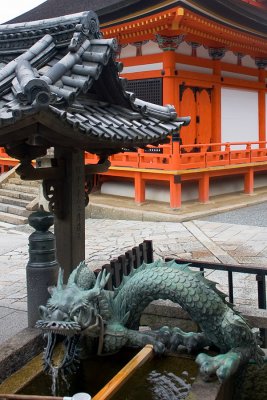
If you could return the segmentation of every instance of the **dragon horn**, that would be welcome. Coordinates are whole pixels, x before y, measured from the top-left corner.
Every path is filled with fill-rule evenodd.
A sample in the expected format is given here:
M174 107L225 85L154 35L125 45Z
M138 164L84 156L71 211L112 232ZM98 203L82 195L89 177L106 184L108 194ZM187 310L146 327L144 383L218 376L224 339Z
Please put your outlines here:
M95 288L98 284L99 289L104 289L104 288L108 281L110 276L110 274L109 272L108 274L106 269L104 269L98 274L95 286Z
M78 266L73 270L68 279L67 286L71 286L74 282L76 284L78 273L79 275L80 270L86 266L85 261L81 261L83 262L80 262Z
M93 289L92 289L85 291L84 296L87 300L90 300L97 296L99 296L102 289L104 289L105 286L110 276L110 273L107 274L106 270L104 268L98 275L94 286Z

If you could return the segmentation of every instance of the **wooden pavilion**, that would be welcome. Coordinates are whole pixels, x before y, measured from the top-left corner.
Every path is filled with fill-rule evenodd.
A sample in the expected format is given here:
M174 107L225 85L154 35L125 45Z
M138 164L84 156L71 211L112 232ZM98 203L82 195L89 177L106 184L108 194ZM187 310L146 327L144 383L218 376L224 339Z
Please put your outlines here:
M98 16L92 10L69 16L34 22L4 26L0 34L3 64L0 73L0 144L8 155L20 161L17 171L23 180L42 180L44 193L55 216L55 231L57 242L57 259L64 268L67 277L72 268L85 258L85 205L91 186L93 173L104 173L110 165L108 157L122 151L126 148L131 151L151 145L156 145L168 142L171 135L179 136L180 127L190 121L178 117L173 106L160 106L139 99L125 89L125 79L118 76L121 65L115 61L116 43L113 39L103 39L99 30ZM54 156L49 167L34 168L31 161L46 154L47 150L54 147ZM98 158L97 163L84 165L84 151ZM88 185L85 194L85 181Z
M97 10L105 39L116 37L118 42L117 57L125 66L120 75L128 80L127 91L136 93L139 98L159 105L173 104L179 115L191 115L191 124L181 130L181 137L158 147L131 149L125 146L124 152L110 157L111 167L108 171L99 173L99 184L126 182L134 182L135 202L142 203L146 198L146 190L154 181L169 187L170 206L177 209L181 206L183 191L195 189L200 202L207 202L211 195L229 190L230 185L236 191L243 190L248 194L252 194L256 185L266 185L267 159L266 139L267 113L267 77L266 69L267 63L267 2L262 0L194 0L164 1L104 0L96 2L89 0L80 0L75 2L59 0L47 0L43 4L13 20L16 24L89 9ZM2 35L0 39L0 53L5 57L7 39ZM97 156L86 154L87 162L97 162ZM12 29L11 24L2 29Z

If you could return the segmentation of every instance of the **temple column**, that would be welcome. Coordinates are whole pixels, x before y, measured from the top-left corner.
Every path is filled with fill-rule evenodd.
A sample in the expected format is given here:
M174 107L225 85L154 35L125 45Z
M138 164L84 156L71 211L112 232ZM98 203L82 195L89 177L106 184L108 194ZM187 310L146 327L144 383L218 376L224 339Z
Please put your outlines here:
M222 139L221 138L221 85L219 84L214 84L213 88L212 103L212 136L211 141L214 143L220 143Z
M263 88L258 90L258 117L259 123L258 127L259 131L259 141L263 141L262 142L266 141L266 98L265 77L265 68L267 64L267 61L265 60L260 59L256 58L255 62L259 69L258 72L258 76L259 82L263 83ZM265 145L261 143L260 147L265 147Z
M170 37L157 35L157 41L160 47L163 51L163 90L163 104L169 104L173 105L177 111L179 104L179 88L177 83L176 70L176 55L175 51L183 40L185 36L181 35ZM181 208L181 182L180 177L175 175L170 177L170 204L171 208ZM172 141L172 162L171 169L177 170L179 166L180 142L179 134L176 134Z
M163 69L164 73L163 82L163 105L168 104L174 105L176 109L177 106L178 100L178 95L177 88L175 84L176 77L175 74L175 65L176 55L174 51L165 51L163 54Z
M209 201L209 183L210 179L209 178L209 174L205 172L206 173L203 173L201 178L199 180L199 200L201 203L205 203Z
M163 72L162 70L163 78L163 104L169 104L174 105L176 110L178 107L179 100L178 91L178 86L176 80L176 55L175 51L179 46L184 39L184 35L172 36L168 36L156 35L156 39L159 46L161 50L163 50L162 60L163 62Z
M248 172L245 173L244 180L244 190L245 194L252 194L254 191L254 171L252 167L250 167L248 171Z
M226 49L222 48L209 48L209 54L213 61L213 73L215 78L215 82L213 86L212 97L212 137L211 139L213 143L221 143L221 60L225 54Z
M258 93L258 108L259 128L259 141L263 141L262 142L266 141L266 94L265 89L260 89ZM263 145L259 146L262 147L266 147Z
M181 177L178 175L173 175L171 176L170 177L170 207L174 209L177 209L181 208L181 200L182 196L181 187Z
M135 202L139 204L141 204L145 202L145 182L143 178L142 177L142 173L140 172L136 172L135 175L134 179L135 193Z

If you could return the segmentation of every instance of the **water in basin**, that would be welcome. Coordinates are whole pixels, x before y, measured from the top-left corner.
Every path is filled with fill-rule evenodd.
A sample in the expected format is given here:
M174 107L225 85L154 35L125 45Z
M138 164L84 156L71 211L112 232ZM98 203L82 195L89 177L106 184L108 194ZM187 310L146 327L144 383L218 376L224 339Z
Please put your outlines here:
M130 400L134 399L143 400L177 400L185 398L189 391L197 374L197 367L193 359L185 357L155 357L138 369L135 373L119 391L113 397L114 400ZM77 374L67 377L67 384L60 378L57 387L57 396L70 396L78 392L86 392L93 396L137 353L130 349L125 349L119 353L103 357L95 356L81 362L81 365ZM51 395L51 377L41 372L28 384L18 393L25 394Z

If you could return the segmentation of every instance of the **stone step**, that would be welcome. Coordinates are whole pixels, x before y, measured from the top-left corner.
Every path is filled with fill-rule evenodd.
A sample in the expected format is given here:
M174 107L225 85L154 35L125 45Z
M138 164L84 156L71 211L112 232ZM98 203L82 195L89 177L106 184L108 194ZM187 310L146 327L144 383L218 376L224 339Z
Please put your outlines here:
M0 221L3 222L15 225L21 225L26 224L28 223L28 219L25 217L17 215L7 213L3 212L0 212Z
M8 204L0 203L0 212L11 214L16 214L14 215L21 216L26 218L30 215L31 211L26 210L25 207L22 207Z
M28 217L31 213L31 211L26 210L26 206L38 196L40 183L39 181L22 181L18 175L13 176L8 179L6 183L3 183L0 187L0 223L4 224L21 225L28 223Z
M13 184L27 186L39 187L40 183L40 181L27 181L23 180L18 177L12 177L14 178L9 178L8 183Z
M25 193L35 194L37 196L39 192L39 190L37 187L31 186L19 185L7 183L3 183L5 184L2 184L2 188L5 189L13 191L17 191Z
M30 202L35 199L36 195L36 194L20 192L19 191L4 189L0 188L0 195L3 196L19 199L26 200L29 202Z
M29 200L25 200L18 198L14 198L9 196L5 196L0 194L0 203L8 204L17 206L26 208L30 201Z

